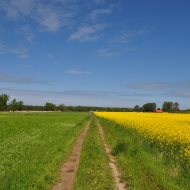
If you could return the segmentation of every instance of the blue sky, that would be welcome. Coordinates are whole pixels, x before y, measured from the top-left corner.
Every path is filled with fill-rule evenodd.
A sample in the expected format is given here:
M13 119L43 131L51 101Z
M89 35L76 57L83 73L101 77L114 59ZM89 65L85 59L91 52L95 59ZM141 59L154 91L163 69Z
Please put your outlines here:
M162 0L158 1L148 0L56 0L0 0L0 93L8 93L13 97L24 100L25 104L42 105L47 101L53 102L57 104L64 103L67 105L86 105L132 107L137 104L141 105L147 102L155 102L160 106L162 102L167 100L178 101L182 108L190 108L190 63L190 0Z

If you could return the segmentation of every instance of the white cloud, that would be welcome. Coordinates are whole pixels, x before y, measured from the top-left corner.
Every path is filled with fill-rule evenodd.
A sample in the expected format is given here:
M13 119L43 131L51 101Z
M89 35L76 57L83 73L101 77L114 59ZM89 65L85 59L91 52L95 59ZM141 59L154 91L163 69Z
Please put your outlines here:
M24 84L48 84L49 82L47 81L39 80L34 77L19 76L11 74L4 72L0 72L0 82L9 83Z
M63 21L61 15L54 8L50 6L38 5L38 7L36 7L36 14L31 17L35 20L43 27L47 30L53 32L57 31L58 29L62 27L63 23Z
M136 83L128 84L127 87L133 89L149 90L164 90L168 88L169 85L170 87L170 84L165 82L156 82L152 83Z
M73 70L69 70L65 72L66 74L77 75L88 75L93 74L91 72L77 69L71 69Z
M20 47L11 48L6 46L5 44L1 43L0 44L0 54L6 54L10 53L8 54L13 54L17 56L18 58L22 58L22 59L30 57L29 56L27 50L27 49Z
M127 32L123 31L118 33L115 37L111 38L111 40L109 40L107 47L101 48L96 50L96 54L97 53L101 56L107 57L111 57L118 56L125 53L130 52L138 51L140 49L137 47L133 47L128 43L132 41L132 39L143 36L145 34L151 31L151 29L145 28L141 28L143 29L136 30L132 30Z
M78 24L80 25L85 23L84 21L88 15L91 20L90 22L95 22L97 18L104 15L112 13L112 7L110 3L109 4L104 0L90 0L92 1L86 0L82 1L76 0L56 0L50 1L28 0L0 0L0 11L3 11L6 17L9 19L17 21L23 21L27 19L30 19L36 22L40 26L47 31L51 32L55 32L62 28L74 29ZM27 40L29 43L33 41L32 36L28 36ZM97 37L91 37L87 39L87 41L96 39ZM92 24L92 23L88 23L88 25Z
M124 53L132 52L133 50L133 52L139 50L138 48L127 47L119 46L111 46L107 48L104 48L96 50L96 53L101 56L104 57L110 58L114 57L119 56Z
M90 14L90 18L93 20L95 20L101 16L109 14L113 13L112 12L112 11L109 7L109 9L104 8L102 9L97 9L93 10Z
M110 48L104 48L102 49L98 49L97 52L100 56L107 57L119 56L122 52L117 50L118 51L114 51L114 49Z
M113 43L121 43L125 44L129 42L131 39L142 36L150 32L152 30L147 28L141 28L143 29L136 30L126 31L128 32L123 31L116 37L117 38L113 40Z
M3 0L0 3L1 10L2 9L6 12L6 16L9 18L13 19L17 19L19 16L24 15L29 15L31 13L34 3L34 1L30 0L12 0L6 1L8 0Z
M94 41L98 39L101 35L100 32L106 28L107 28L108 25L104 24L96 24L94 25L90 25L82 26L78 28L77 32L73 33L70 37L71 40L74 40L82 42L90 41Z
M24 37L25 41L32 45L33 43L34 45L34 40L35 36L33 32L32 32L30 27L28 26L30 25L23 25L18 32L20 34Z
M181 92L185 94L185 91L188 95L190 91L190 81L182 81L178 82L160 82L144 83L132 83L125 86L131 89L140 90L148 90L150 91L155 90L159 90L163 91L168 90L170 91Z
M71 24L70 19L74 16L76 11L74 6L72 4L73 1L60 1L56 0L54 1L50 1L47 3L42 2L44 1L28 0L12 0L6 1L8 0L2 0L0 3L0 9L4 11L6 15L6 17L10 19L17 20L22 17L27 17L35 21L41 26L48 31L54 32L61 28L63 26L69 25ZM55 4L59 2L63 3L61 7Z
M133 91L143 93L141 92L147 93L151 93L153 97L154 96L157 96L164 101L166 101L167 100L180 102L182 100L189 99L190 95L190 82L188 79L187 81L169 82L160 82L142 83L132 83L125 86L126 87L131 90ZM188 105L183 104L186 106ZM187 101L186 104L188 104Z

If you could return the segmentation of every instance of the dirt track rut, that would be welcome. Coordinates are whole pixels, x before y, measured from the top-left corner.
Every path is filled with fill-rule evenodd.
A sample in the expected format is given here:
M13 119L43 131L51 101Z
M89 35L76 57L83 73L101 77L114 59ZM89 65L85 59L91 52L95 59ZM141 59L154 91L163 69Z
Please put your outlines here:
M77 170L79 165L80 159L80 155L82 147L83 142L86 136L88 130L90 126L91 121L88 121L87 125L86 125L84 130L83 131L79 136L70 155L68 159L63 165L61 168L60 175L60 177L58 181L51 189L52 190L72 190L75 180Z
M120 172L117 167L115 158L112 154L112 152L110 148L106 142L105 139L105 137L103 129L100 124L98 120L97 119L97 124L101 138L103 142L105 151L109 159L109 165L111 169L113 178L114 178L115 186L116 186L116 190L127 190L126 185L122 180L122 176Z

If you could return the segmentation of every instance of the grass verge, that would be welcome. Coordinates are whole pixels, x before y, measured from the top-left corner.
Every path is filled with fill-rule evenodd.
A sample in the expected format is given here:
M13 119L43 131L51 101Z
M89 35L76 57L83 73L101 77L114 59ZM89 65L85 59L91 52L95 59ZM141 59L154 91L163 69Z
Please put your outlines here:
M74 188L74 190L113 190L114 188L113 181L111 173L111 169L109 167L108 163L108 159L104 150L103 144L97 127L94 120L93 120L83 145L83 149L82 149L79 168L77 172L76 180Z
M188 171L170 155L165 153L153 144L148 142L142 135L131 129L125 127L125 128L110 121L103 119L99 119L101 124L104 128L106 140L111 147L115 156L119 166L124 176L124 179L128 185L128 190L173 190L188 190L190 186L190 176Z

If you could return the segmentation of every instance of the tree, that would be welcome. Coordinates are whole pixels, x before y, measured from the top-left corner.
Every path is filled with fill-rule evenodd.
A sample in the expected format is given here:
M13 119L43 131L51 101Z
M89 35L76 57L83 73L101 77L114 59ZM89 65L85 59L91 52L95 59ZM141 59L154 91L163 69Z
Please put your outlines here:
M134 110L135 112L139 112L140 111L140 107L141 106L138 105L134 106Z
M173 102L169 102L165 101L163 104L162 109L163 111L170 112L173 110Z
M8 96L10 95L5 94L1 94L0 97L0 111L6 111L7 109L7 102L8 102L10 97Z
M15 98L10 102L9 107L10 105L10 110L14 111L13 112L17 110L18 110L18 103Z
M21 111L25 108L24 107L23 103L24 105L23 101L19 101L18 104L18 110Z
M22 111L24 106L23 105L23 101L18 101L14 98L10 103L9 105L9 109L13 111L13 112L17 110L20 111Z
M175 112L181 110L179 108L179 104L180 103L176 102L174 103L173 104L172 111L174 111Z
M52 103L47 102L45 105L45 110L48 111L55 111L56 109L56 105Z
M147 103L143 105L143 111L146 112L154 112L156 109L156 103Z
M58 107L58 108L60 111L64 111L65 109L65 105L64 104L60 104Z

